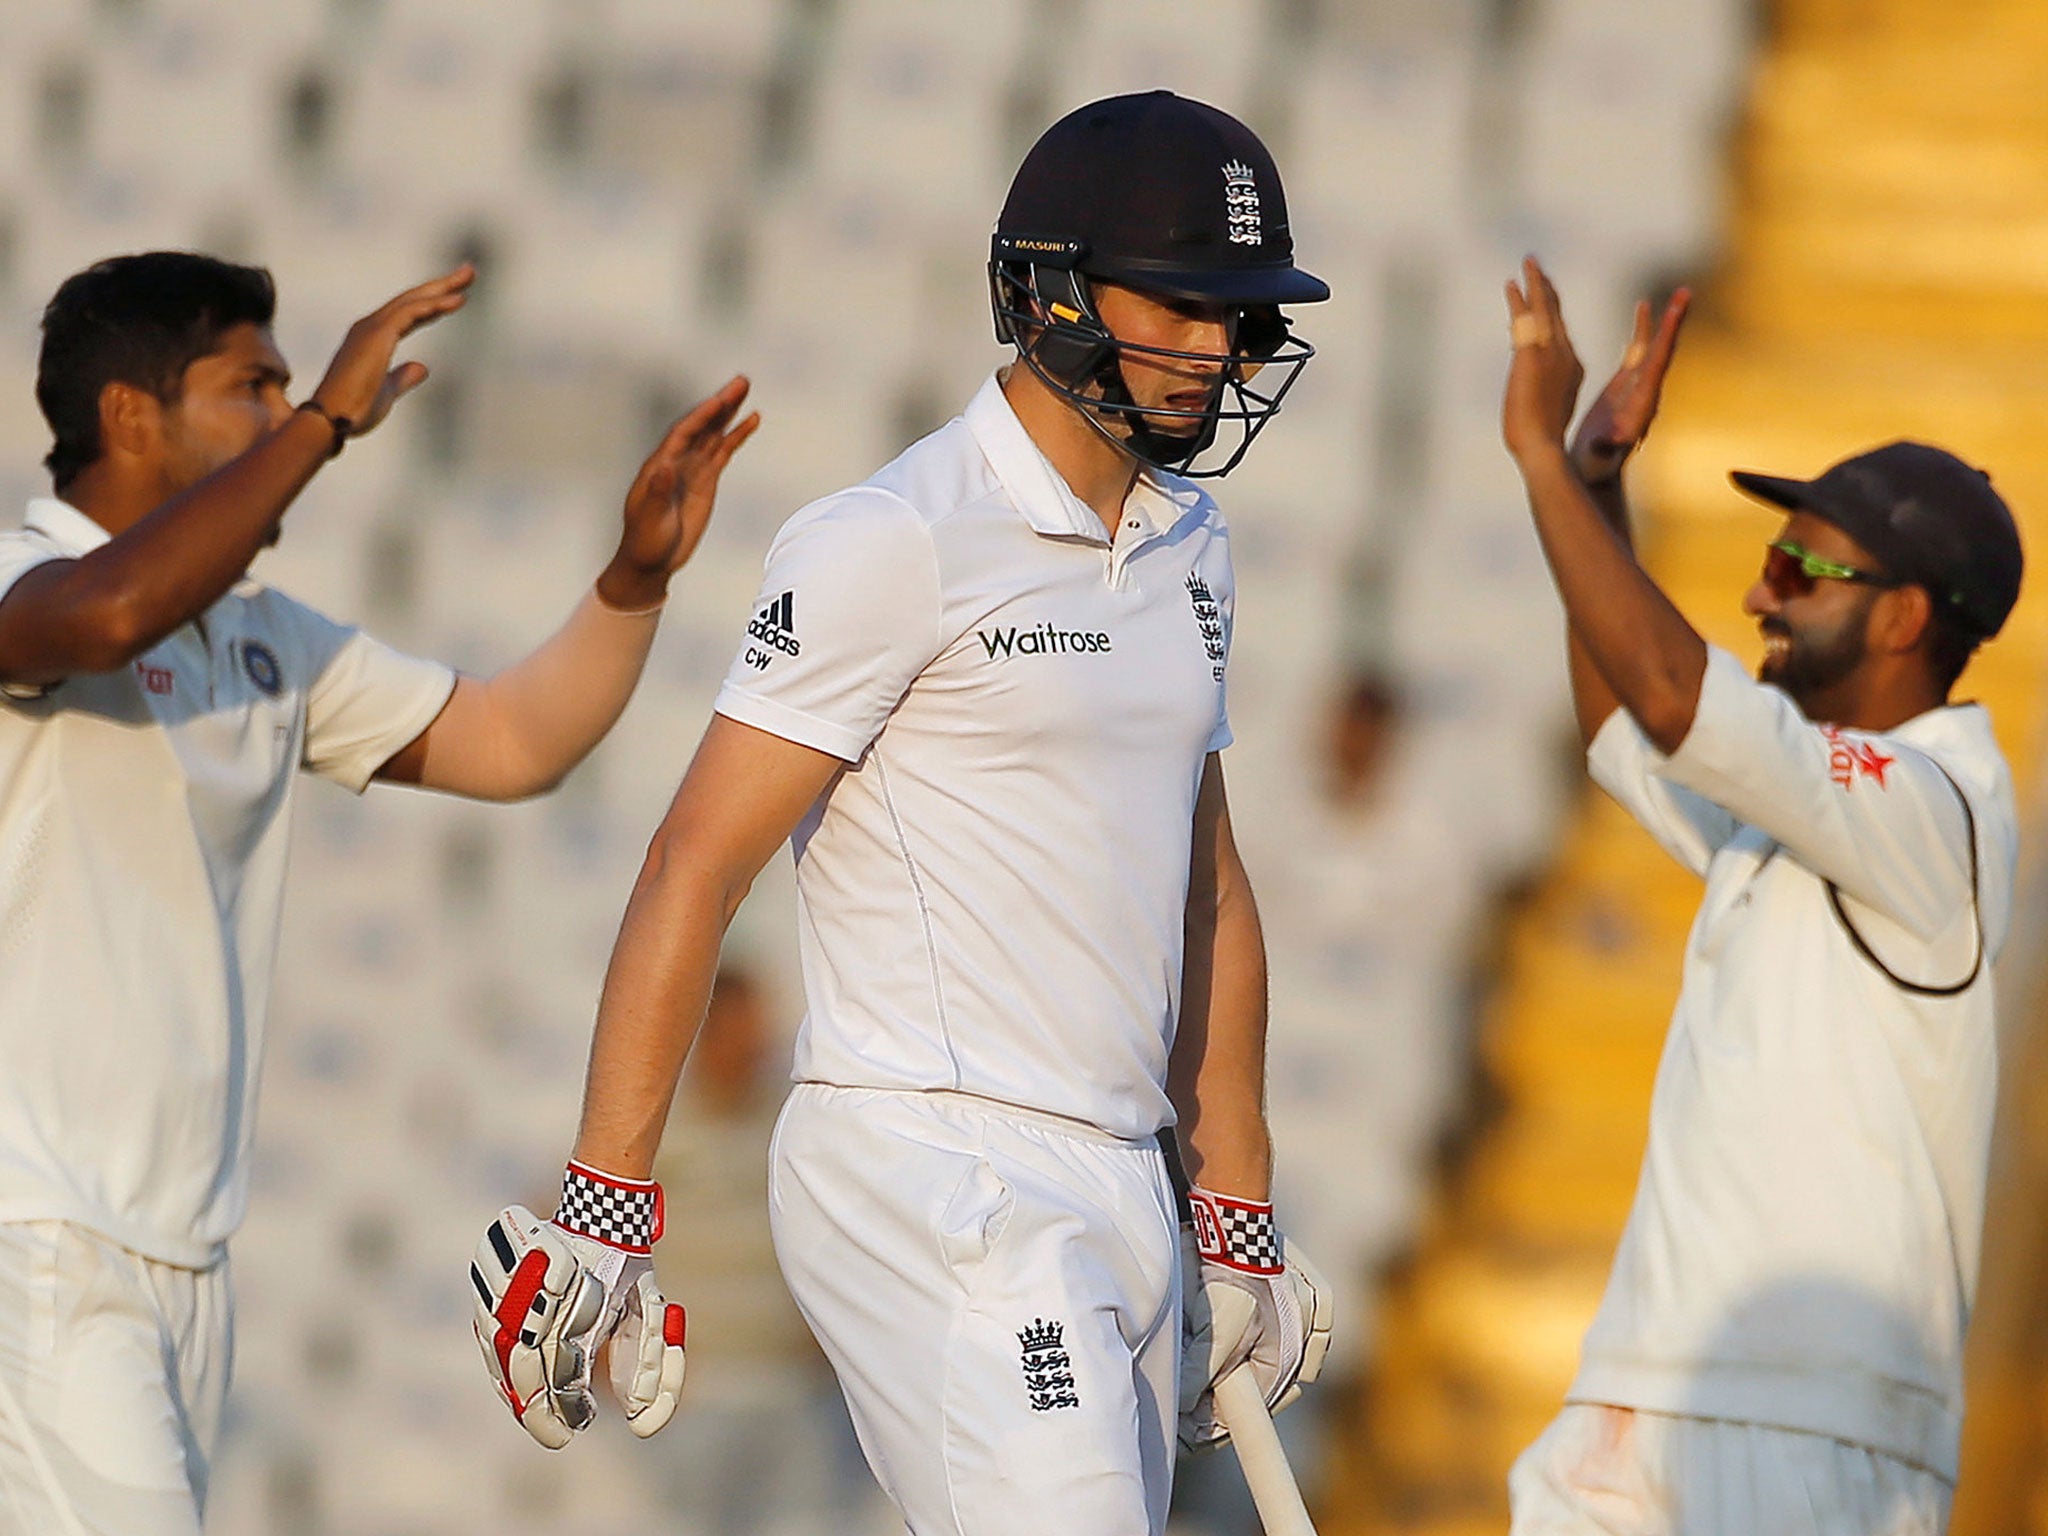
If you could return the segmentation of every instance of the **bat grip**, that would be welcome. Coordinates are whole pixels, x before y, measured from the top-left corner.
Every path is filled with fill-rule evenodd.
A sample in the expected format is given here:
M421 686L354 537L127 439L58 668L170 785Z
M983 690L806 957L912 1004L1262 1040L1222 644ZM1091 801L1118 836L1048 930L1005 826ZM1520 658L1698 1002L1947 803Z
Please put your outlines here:
M1317 1536L1265 1404L1263 1394L1250 1366L1240 1366L1215 1385L1214 1400L1217 1414L1227 1429L1266 1536Z

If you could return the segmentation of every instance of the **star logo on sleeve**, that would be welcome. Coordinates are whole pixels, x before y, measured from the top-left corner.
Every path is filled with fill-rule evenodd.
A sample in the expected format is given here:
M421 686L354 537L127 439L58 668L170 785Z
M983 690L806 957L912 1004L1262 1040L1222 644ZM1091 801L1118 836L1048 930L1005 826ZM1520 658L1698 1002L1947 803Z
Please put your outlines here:
M1875 780L1881 789L1886 787L1885 773L1896 759L1881 753L1868 742L1856 744L1855 752L1857 769L1864 776Z
M1886 773L1895 761L1895 757L1884 754L1868 741L1851 741L1845 738L1838 727L1830 725L1821 729L1830 746L1830 777L1843 790L1851 789L1859 777L1874 780L1879 789L1887 789Z

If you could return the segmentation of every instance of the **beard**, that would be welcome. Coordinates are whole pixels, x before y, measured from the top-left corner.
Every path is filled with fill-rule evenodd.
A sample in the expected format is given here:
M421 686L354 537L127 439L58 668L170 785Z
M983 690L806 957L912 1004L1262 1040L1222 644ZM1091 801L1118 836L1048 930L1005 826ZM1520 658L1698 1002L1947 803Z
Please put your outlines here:
M1835 625L1825 629L1810 626L1797 629L1777 619L1766 620L1761 628L1766 636L1785 636L1790 643L1782 653L1768 654L1759 668L1759 680L1779 687L1812 719L1824 718L1815 711L1832 692L1861 666L1867 652L1867 624L1872 598L1866 597Z

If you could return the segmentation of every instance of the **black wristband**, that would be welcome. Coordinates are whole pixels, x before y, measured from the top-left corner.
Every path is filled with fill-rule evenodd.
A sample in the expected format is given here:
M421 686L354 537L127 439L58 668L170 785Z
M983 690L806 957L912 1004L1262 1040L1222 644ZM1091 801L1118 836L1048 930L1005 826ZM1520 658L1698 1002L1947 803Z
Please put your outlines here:
M315 414L328 424L334 436L327 458L331 459L338 456L354 428L354 423L350 418L331 413L316 400L309 398L297 405L296 410Z

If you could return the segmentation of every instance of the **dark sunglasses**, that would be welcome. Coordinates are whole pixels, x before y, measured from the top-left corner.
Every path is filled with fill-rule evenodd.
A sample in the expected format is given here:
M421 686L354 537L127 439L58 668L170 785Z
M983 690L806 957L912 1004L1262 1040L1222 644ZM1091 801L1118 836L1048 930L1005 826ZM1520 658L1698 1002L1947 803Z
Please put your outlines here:
M1768 544L1761 579L1774 596L1783 600L1810 595L1819 580L1833 580L1891 589L1904 584L1897 579L1828 560L1812 553L1794 541L1782 538Z

